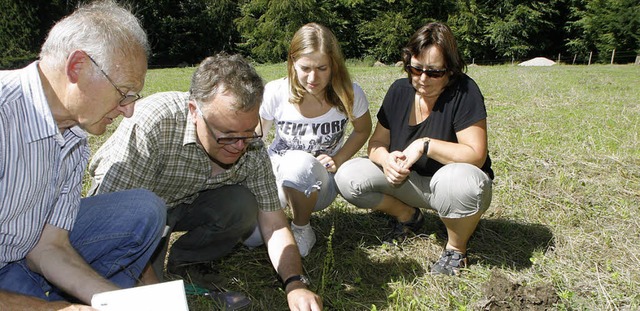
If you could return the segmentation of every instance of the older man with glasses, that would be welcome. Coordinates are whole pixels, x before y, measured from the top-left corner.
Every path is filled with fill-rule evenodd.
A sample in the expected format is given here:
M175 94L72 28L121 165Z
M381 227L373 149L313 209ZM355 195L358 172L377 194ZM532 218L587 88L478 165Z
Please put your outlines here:
M132 118L123 120L112 136L97 152L89 166L89 172L94 181L90 194L98 194L138 187L142 187L153 191L166 201L169 232L179 231L186 232L172 243L168 258L167 273L179 276L202 287L212 289L211 296L226 304L226 311L246 307L249 301L233 292L215 291L225 283L212 269L212 262L228 254L258 226L267 245L270 259L283 283L290 308L297 310L321 310L321 298L306 288L306 278L302 274L301 258L288 224L288 220L279 202L276 185L269 158L261 140L262 134L254 132L259 123L259 108L264 90L263 83L256 71L240 56L223 53L203 60L193 75L189 92L167 92L157 93L140 100ZM161 278L169 241L166 241L154 262L155 271Z
M83 6L57 23L51 30L41 49L40 59L22 69L0 72L0 310L89 310L88 306L72 305L71 302L89 304L94 294L139 284L139 280L161 238L165 222L164 201L148 190L135 189L81 199L83 177L90 153L86 132L97 135L103 134L113 119L121 115L128 117L133 114L133 106L144 83L149 47L146 34L135 17L126 9L111 1L102 1Z
M107 74L90 55L83 51L82 51L94 65L98 67L103 76L105 77L121 96L121 97L118 103L120 107L125 107L132 104L136 101L142 97L141 95L136 93L132 94L129 94L121 90Z

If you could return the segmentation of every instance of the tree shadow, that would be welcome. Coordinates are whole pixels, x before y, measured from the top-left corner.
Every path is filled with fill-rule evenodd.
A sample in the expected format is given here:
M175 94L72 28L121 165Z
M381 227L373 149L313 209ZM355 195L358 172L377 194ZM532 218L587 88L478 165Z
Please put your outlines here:
M372 304L383 310L390 302L388 297L394 293L393 282L400 280L407 280L403 283L411 283L413 279L429 274L428 268L436 259L447 240L446 228L438 216L432 212L424 212L425 224L416 238L427 241L409 241L395 249L388 248L382 245L380 238L389 230L389 217L381 213L355 209L347 204L334 203L333 207L322 213L314 214L312 221L319 240L305 263L306 268L326 264L328 254L333 254L333 274L328 277L329 287L322 293L329 310L370 309ZM531 259L536 252L545 252L553 247L553 236L548 227L537 224L530 224L501 219L482 219L470 240L468 251L471 265L479 264L501 268L526 269L532 265Z
M395 291L393 284L399 282L406 283L426 273L421 257L411 256L406 253L400 255L397 248L383 246L379 237L383 236L387 232L388 223L387 219L371 213L363 213L334 206L321 214L313 217L312 222L318 237L318 241L312 252L305 260L305 267L316 266L323 271L320 275L324 277L324 283L317 291L323 298L326 310L369 310L373 304L380 309L387 309L389 302L389 296Z
M349 231L343 231L343 224L327 225L328 222L314 218L314 228L319 239L311 253L303 261L305 273L312 282L310 289L322 297L325 310L367 310L373 305L384 309L388 303L388 296L394 291L391 287L394 283L414 278L425 273L420 262L411 258L397 258L393 253L372 255L367 249L367 245L380 245L371 238L360 239L357 235L345 236L345 233L363 228L367 226L351 227ZM289 310L285 294L268 258L266 247L262 246L252 250L239 245L230 256L227 256L215 264L221 273L233 281L226 289L243 292L252 299L251 310ZM207 310L202 304L195 302L192 310ZM358 216L357 219L367 216ZM373 252L380 253L379 249Z
M418 236L396 247L383 246L380 239L389 229L389 217L380 213L357 209L343 201L337 200L332 207L312 215L312 222L318 241L309 255L303 259L305 272L312 282L310 289L321 296L326 310L368 310L374 305L379 309L387 309L394 300L389 298L400 289L395 285L404 286L428 274L431 263L436 260L446 241L446 229L435 213L425 212L425 223ZM524 269L532 265L530 258L537 252L545 252L553 246L553 235L547 227L536 224L527 224L501 219L482 219L469 244L471 270L475 264L505 268ZM239 245L231 255L224 258L215 264L221 274L232 280L228 289L242 292L250 296L253 302L251 310L288 310L286 296L271 264L266 248L262 246L252 250Z
M503 219L482 218L468 244L468 251L472 261L476 260L484 264L499 267L507 267L518 270L529 268L532 264L531 259L535 252L546 252L554 248L554 238L550 229L546 225ZM376 212L361 212L354 214L352 210L337 208L327 212L324 218L330 218L324 220L320 218L314 221L319 224L333 219L336 227L336 233L334 239L343 243L347 240L357 239L360 246L380 246L380 239L389 229L389 216ZM425 219L425 225L417 232L418 238L431 240L435 239L443 248L447 240L446 228L438 216L432 211L423 211ZM358 233L362 237L353 236Z
M480 263L501 268L507 267L513 269L520 270L528 268L532 265L531 259L534 253L539 252L544 253L553 248L554 244L553 234L548 227L540 224L526 223L513 220L482 218L468 244L469 264ZM447 239L446 227L435 213L430 211L424 213L425 219L425 224L420 232L424 236L434 234L443 247L446 243Z
M521 270L531 267L533 263L531 259L536 252L540 252L545 253L554 248L554 236L550 229L545 225L532 223L525 223L513 220L499 219L489 219L481 220L474 234L469 241L469 250L473 257L478 257L478 261L484 264L494 266L499 268L508 267L512 269Z

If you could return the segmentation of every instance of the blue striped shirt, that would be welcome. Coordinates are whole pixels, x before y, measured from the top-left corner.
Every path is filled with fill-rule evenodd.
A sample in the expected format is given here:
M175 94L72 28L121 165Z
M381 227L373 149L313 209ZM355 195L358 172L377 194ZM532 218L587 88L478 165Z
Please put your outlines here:
M77 126L60 133L51 112L42 88L36 61L23 69L10 71L0 71L0 268L11 262L23 259L38 241L45 223L67 230L72 229L80 202L82 178L90 153L87 141L87 134Z

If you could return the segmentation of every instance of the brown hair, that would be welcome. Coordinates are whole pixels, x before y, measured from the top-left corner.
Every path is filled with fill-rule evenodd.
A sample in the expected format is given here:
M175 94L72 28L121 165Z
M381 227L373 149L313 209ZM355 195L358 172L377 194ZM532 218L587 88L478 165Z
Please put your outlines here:
M466 65L457 47L456 40L451 30L446 24L438 22L433 22L423 26L414 33L407 44L402 50L403 68L406 68L411 62L411 57L420 55L425 50L432 45L438 47L443 54L446 63L445 66L452 74L449 81L449 85L453 84L459 78L466 72ZM411 74L407 72L410 78Z
M303 86L299 83L294 65L295 61L300 57L306 54L317 52L321 52L329 57L331 65L331 72L330 83L327 85L326 96L328 103L347 115L351 120L353 116L353 103L354 99L352 82L344 61L344 57L340 48L336 37L327 27L314 23L310 23L301 27L294 35L291 42L288 54L288 63L287 67L289 80L290 90L292 95L290 102L294 104L300 104L306 92Z
M224 52L222 52L216 55L208 57L201 62L194 73L192 77L190 89L190 100L194 100L198 105L207 104L218 94L227 91L233 94L237 98L233 108L239 111L249 111L259 106L262 100L264 87L262 79L248 61L238 54L230 55Z

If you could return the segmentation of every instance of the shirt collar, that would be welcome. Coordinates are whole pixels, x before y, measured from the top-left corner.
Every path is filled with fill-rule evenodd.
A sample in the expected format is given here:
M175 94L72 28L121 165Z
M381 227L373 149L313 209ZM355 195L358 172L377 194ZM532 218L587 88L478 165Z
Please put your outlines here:
M22 91L26 102L27 115L36 116L33 118L25 118L25 125L32 130L28 131L26 138L27 142L32 142L46 138L56 136L59 143L63 145L64 141L51 112L50 107L44 92L38 69L39 61L35 61L25 68L21 78ZM83 130L77 128L71 131L77 135Z
M186 112L187 114L185 128L184 132L183 145L196 144L198 144L196 128L192 118L192 114L189 111L188 107L186 107Z

